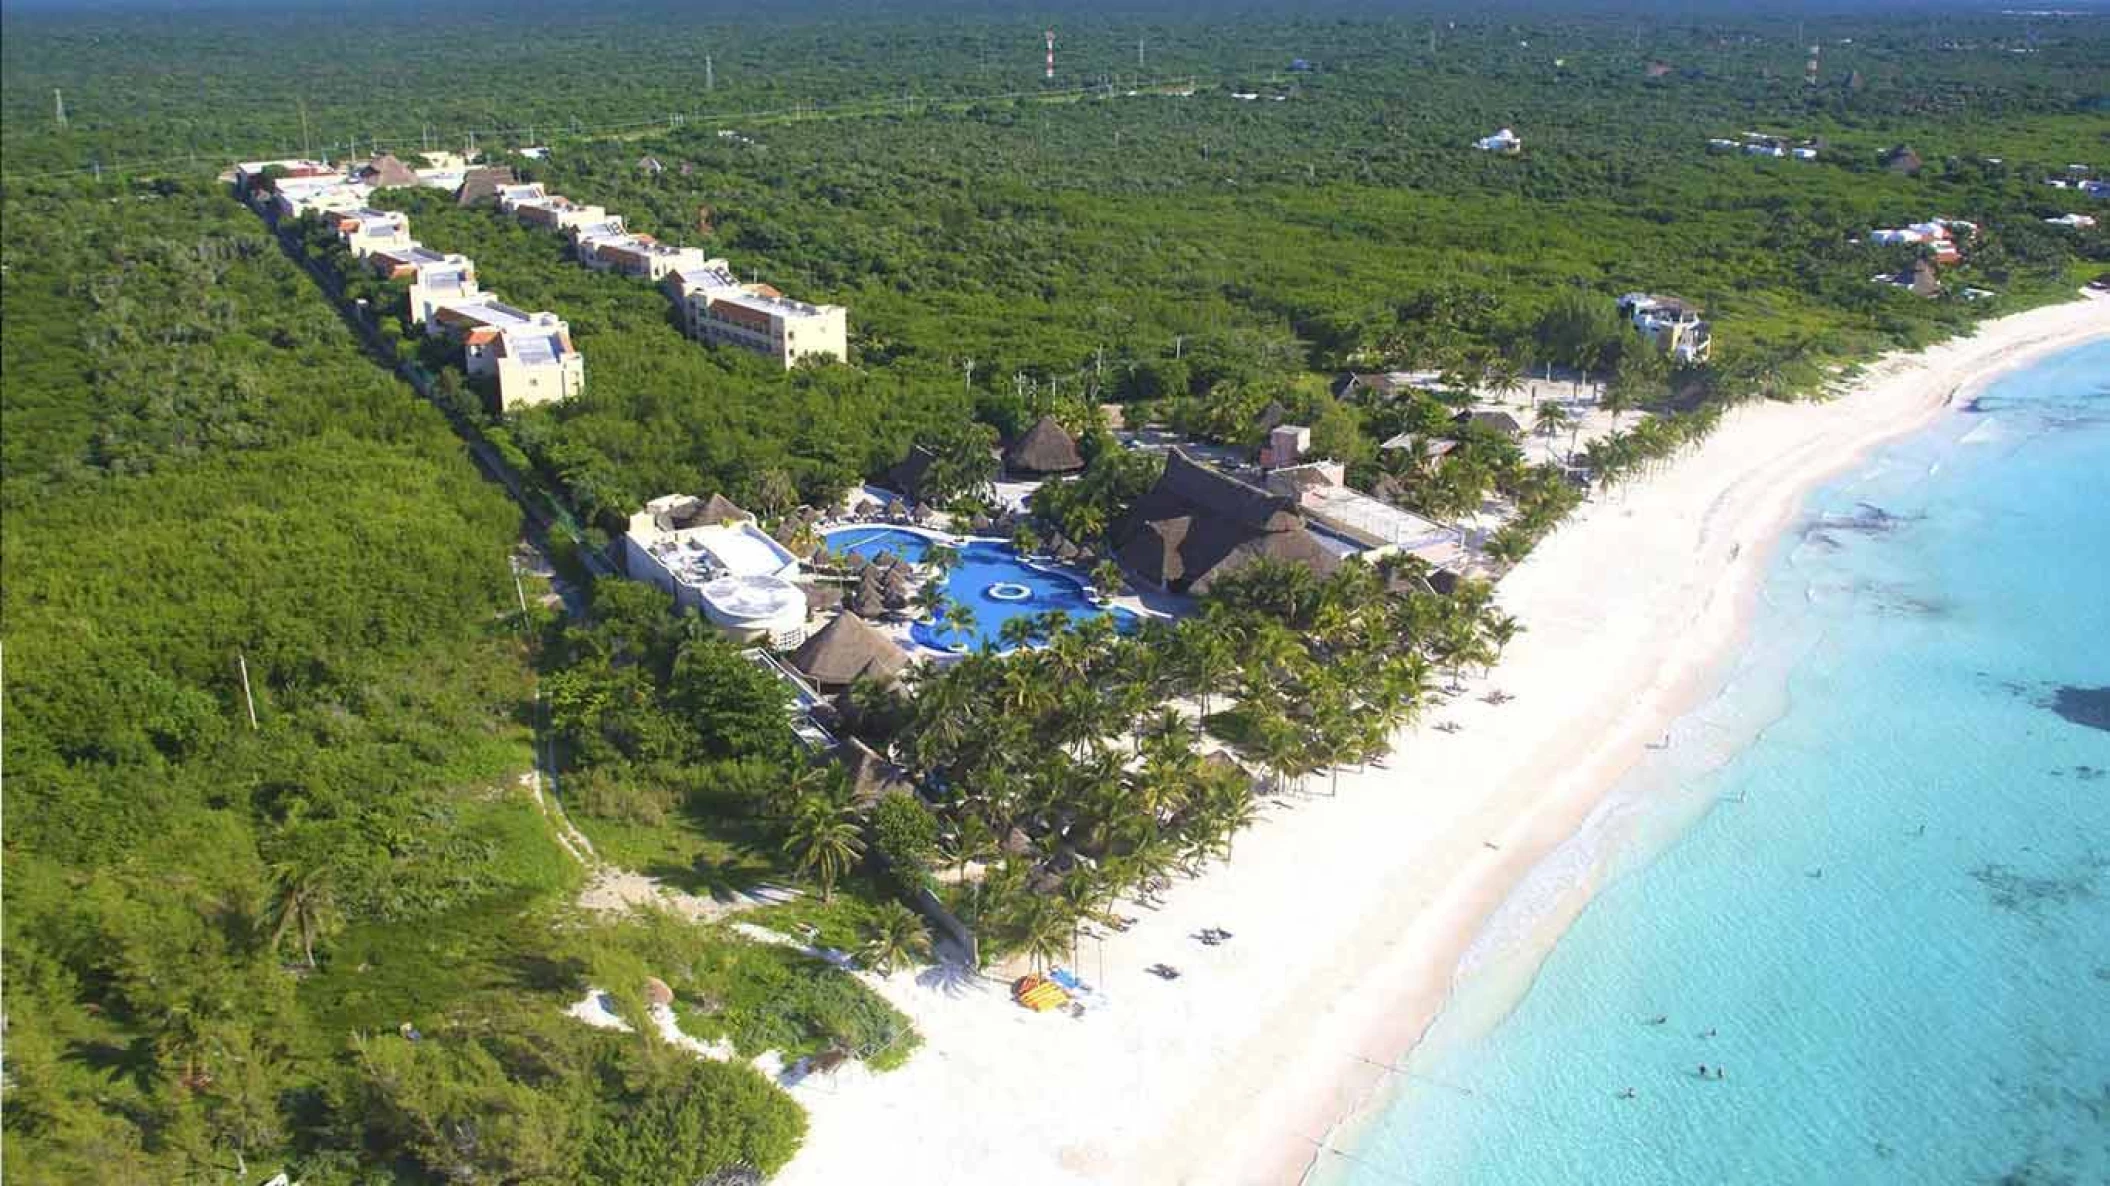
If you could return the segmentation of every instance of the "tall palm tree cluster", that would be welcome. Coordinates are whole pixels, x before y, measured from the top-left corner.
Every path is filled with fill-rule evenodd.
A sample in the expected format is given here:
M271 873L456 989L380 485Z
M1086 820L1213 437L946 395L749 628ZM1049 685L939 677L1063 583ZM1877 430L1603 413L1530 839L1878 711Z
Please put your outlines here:
M945 857L958 874L943 890L989 952L1025 952L1042 962L1060 957L1084 921L1109 921L1116 897L1157 892L1174 872L1189 872L1229 851L1235 834L1256 820L1260 796L1300 793L1309 777L1377 757L1433 696L1438 677L1492 664L1517 627L1491 607L1491 590L1471 581L1447 597L1429 588L1425 566L1405 558L1376 566L1352 563L1323 578L1300 566L1263 561L1218 582L1196 615L1121 635L1110 618L1039 621L1019 633L1035 645L1003 655L985 652L916 670L890 736L871 738L910 771L939 815Z

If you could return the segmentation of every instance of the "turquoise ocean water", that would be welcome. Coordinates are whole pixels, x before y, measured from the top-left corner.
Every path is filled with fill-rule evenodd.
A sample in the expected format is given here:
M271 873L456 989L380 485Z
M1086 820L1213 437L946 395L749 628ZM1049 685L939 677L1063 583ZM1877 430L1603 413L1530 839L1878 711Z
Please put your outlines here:
M1358 1124L1344 1127L1312 1178L1361 1186L1549 1186L1580 1183L2096 1184L2110 1182L2110 408L2110 342L2100 342L2003 377L1960 414L1882 451L1813 496L1774 560L1748 643L1719 693L1682 720L1579 835L1506 905L1468 961L1451 1006ZM1598 890L1543 961L1502 954L1504 935L1531 935L1595 864Z

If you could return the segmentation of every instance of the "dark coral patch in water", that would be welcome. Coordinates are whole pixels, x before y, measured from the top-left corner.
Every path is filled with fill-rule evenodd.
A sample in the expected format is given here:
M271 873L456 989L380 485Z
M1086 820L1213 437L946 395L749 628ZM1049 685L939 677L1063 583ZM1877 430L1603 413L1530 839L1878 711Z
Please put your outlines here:
M2099 730L2110 731L2110 687L2087 688L2069 685L2057 688L2050 706L2058 715L2072 723Z
M2094 897L2100 873L2100 862L2092 859L2083 862L2082 868L2066 876L2043 877L2026 875L2007 865L1989 863L1971 871L1971 876L1985 888L1992 903L1997 908L2035 917L2048 907L2061 907Z

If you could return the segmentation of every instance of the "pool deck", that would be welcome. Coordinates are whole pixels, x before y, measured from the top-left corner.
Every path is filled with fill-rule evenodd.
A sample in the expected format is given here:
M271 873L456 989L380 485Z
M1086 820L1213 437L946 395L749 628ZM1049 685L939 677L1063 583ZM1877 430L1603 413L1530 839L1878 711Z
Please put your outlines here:
M930 541L958 547L976 542L1009 546L1009 539L999 536L964 534L943 528L881 522L863 523L845 521L825 529L824 537L864 529L874 533L899 532L920 536ZM1181 617L1193 610L1193 599L1159 591L1150 591L1146 594L1130 589L1104 603L1106 610L1125 610L1140 619L1167 619ZM949 663L972 651L953 651L926 646L911 635L914 624L923 618L871 623L917 661ZM1014 553L1015 560L1038 571L1089 584L1086 574L1043 555L1022 556Z

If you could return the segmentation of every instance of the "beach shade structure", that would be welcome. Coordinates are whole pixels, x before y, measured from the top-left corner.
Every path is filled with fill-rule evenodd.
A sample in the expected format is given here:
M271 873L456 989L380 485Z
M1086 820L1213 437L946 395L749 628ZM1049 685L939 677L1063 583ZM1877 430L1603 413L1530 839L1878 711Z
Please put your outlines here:
M873 565L880 569L890 568L900 562L900 557L890 549L882 549L873 559Z
M1005 468L1014 474L1040 476L1071 473L1084 469L1084 461L1073 438L1053 417L1044 415L1005 449L1002 457Z
M845 555L844 563L850 572L863 572L870 568L871 562L867 556L856 552L850 552Z
M1249 790L1259 788L1261 780L1257 779L1248 768L1227 752L1215 749L1204 755L1201 760L1203 766L1212 773L1227 780L1235 779Z
M858 501L854 509L854 514L860 518L869 518L879 512L881 508L878 502L869 498L865 498Z
M1508 437L1517 437L1523 435L1523 425L1507 412L1491 410L1459 412L1452 421L1462 427L1477 426Z
M847 600L850 613L862 619L873 620L887 616L890 610L883 593L877 586L863 586Z
M897 521L905 521L908 517L908 503L902 498L897 496L890 501L887 508L887 514L890 519Z
M844 603L844 589L839 585L817 582L801 585L807 601L809 618L816 617L841 607Z
M841 743L833 754L851 776L855 801L862 806L870 806L889 793L914 794L914 786L903 769L888 761L860 740L853 737Z
M1021 856L1029 854L1034 850L1029 836L1019 827L1013 826L1006 835L1001 846L1004 853L1013 856Z
M644 985L644 996L649 1005L657 1007L668 1007L673 1004L675 997L673 990L662 980L657 977L647 976Z
M892 594L899 593L904 595L910 590L912 582L907 565L897 564L885 570L884 575L880 578L885 592Z
M1066 563L1074 562L1080 554L1080 550L1076 544L1065 538L1059 538L1052 551L1057 560Z
M927 503L919 503L914 508L910 516L913 522L920 525L927 525L936 515L935 509Z
M836 557L824 543L816 546L808 559L808 566L819 569L832 568L836 566Z
M977 513L970 521L970 529L977 533L985 533L989 531L992 524L990 517L985 514Z
M861 678L882 682L890 681L908 665L909 658L896 643L856 613L841 613L803 643L790 657L790 664L823 690L846 688Z

